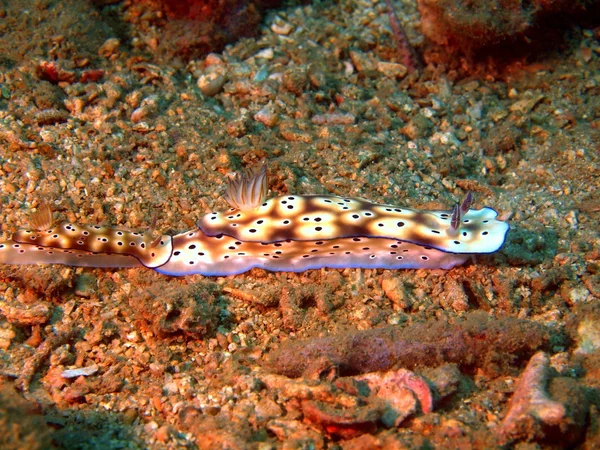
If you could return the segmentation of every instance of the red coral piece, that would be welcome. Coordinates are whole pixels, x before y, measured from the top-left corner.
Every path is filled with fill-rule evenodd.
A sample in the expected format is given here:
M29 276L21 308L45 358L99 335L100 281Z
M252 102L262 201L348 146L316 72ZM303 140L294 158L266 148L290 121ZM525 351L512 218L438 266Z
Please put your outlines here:
M83 72L80 78L80 82L84 83L88 81L95 82L99 81L100 80L104 77L104 70L100 69L93 69L91 70L87 70Z
M51 61L42 61L37 65L36 71L39 77L44 80L56 84L60 82L66 82L70 83L74 82L76 77L74 72L63 69L55 62Z

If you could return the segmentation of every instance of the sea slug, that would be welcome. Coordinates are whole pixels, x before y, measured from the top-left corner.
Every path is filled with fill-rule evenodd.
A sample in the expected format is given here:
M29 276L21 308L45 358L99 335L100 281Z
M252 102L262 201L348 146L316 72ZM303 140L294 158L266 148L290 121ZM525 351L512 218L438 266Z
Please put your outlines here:
M252 268L296 272L321 268L382 268L386 269L437 268L448 269L464 263L473 255L496 252L503 244L509 229L508 223L497 219L497 212L490 208L472 209L472 197L469 193L463 202L449 211L420 211L392 205L378 204L359 198L350 198L333 195L287 195L267 199L267 173L264 165L257 169L238 174L230 179L225 198L231 207L228 211L208 213L198 221L197 228L178 235L155 235L153 231L141 233L93 225L78 225L66 222L53 227L52 211L47 207L41 208L32 218L32 229L16 231L10 240L0 243L0 264L58 264L93 267L148 267L162 274L178 276L196 274L211 276L224 276L242 273Z

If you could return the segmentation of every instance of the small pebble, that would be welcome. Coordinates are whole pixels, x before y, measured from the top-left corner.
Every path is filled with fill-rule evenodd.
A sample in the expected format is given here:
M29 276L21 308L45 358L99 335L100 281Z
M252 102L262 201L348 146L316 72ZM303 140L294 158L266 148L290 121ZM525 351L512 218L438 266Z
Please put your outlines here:
M86 273L79 276L77 279L75 287L75 293L78 297L89 298L94 293L97 288L97 280L95 276Z
M581 321L578 326L577 330L578 340L578 345L575 351L576 353L587 354L592 354L600 350L600 323L590 318Z
M379 61L376 65L378 71L382 73L391 78L403 79L407 75L408 71L407 67L401 64Z
M285 35L285 36L289 35L292 30L293 30L293 26L279 17L277 17L274 22L271 26L271 30L276 33L280 35Z
M111 38L106 40L99 49L98 52L99 55L108 58L116 53L120 45L119 39L115 38Z
M270 102L266 105L259 111L254 115L254 119L259 122L270 128L276 125L279 121L279 116L275 113L275 108L272 102Z
M10 346L12 342L12 341L16 336L16 332L11 328L6 327L4 328L0 328L0 349L5 350L7 350Z
M213 70L201 75L198 79L197 85L203 94L207 96L211 97L215 95L220 92L227 80L227 77L224 71L218 70ZM219 66L210 66L213 67L221 67Z

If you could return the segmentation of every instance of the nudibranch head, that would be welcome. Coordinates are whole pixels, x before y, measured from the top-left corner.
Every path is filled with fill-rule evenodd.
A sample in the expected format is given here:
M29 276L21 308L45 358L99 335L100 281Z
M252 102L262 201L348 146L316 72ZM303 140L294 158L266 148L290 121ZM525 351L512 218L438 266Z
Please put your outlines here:
M203 217L199 222L199 226L206 235L213 236L223 234L239 240L269 243L290 239L304 241L353 237L373 237L395 239L433 247L450 253L491 253L501 248L509 225L496 219L497 213L492 209L470 210L462 216L457 229L450 233L452 213L447 211L418 211L390 205L376 204L362 199L320 195L306 196L291 195L272 198L262 203L258 208L242 211L213 212Z
M491 208L472 210L473 197L469 192L464 200L451 211L421 211L389 205L373 203L359 198L348 198L331 195L286 195L258 202L266 191L266 170L264 165L258 170L236 175L229 184L226 199L233 208L228 211L209 213L198 222L199 229L208 236L225 235L244 242L272 243L290 240L295 241L315 241L357 237L394 239L457 254L493 253L503 245L509 225L496 219L497 213ZM257 188L264 184L264 189Z

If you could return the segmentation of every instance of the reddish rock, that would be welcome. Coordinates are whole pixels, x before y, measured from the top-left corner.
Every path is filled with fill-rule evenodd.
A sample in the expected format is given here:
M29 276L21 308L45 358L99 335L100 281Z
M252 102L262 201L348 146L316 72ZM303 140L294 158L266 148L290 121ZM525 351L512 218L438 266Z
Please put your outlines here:
M559 0L536 0L529 2L518 0L497 0L485 2L454 0L419 0L418 4L423 34L432 42L462 53L470 54L480 49L499 45L509 47L517 43L543 38L553 28L552 24L560 23L564 25L569 23L569 18L574 21L581 17L586 10L598 7L581 1Z
M209 52L217 52L223 49L225 45L242 37L248 37L255 34L261 21L264 9L278 5L279 0L248 0L244 1L230 0L221 1L211 0L135 0L128 14L131 21L144 29L148 20L161 28L157 50L168 58L177 57L187 60L196 59L206 56Z
M349 375L388 370L395 366L411 369L417 366L435 367L448 363L455 363L462 367L480 367L491 375L496 375L510 371L510 355L530 355L539 349L547 349L551 339L561 340L560 335L548 327L532 321L506 317L495 318L480 312L473 312L451 323L435 320L406 327L392 326L362 331L352 332L320 338L287 342L269 355L267 364L274 372L291 377L315 375L315 361L322 373L338 373L342 375Z

